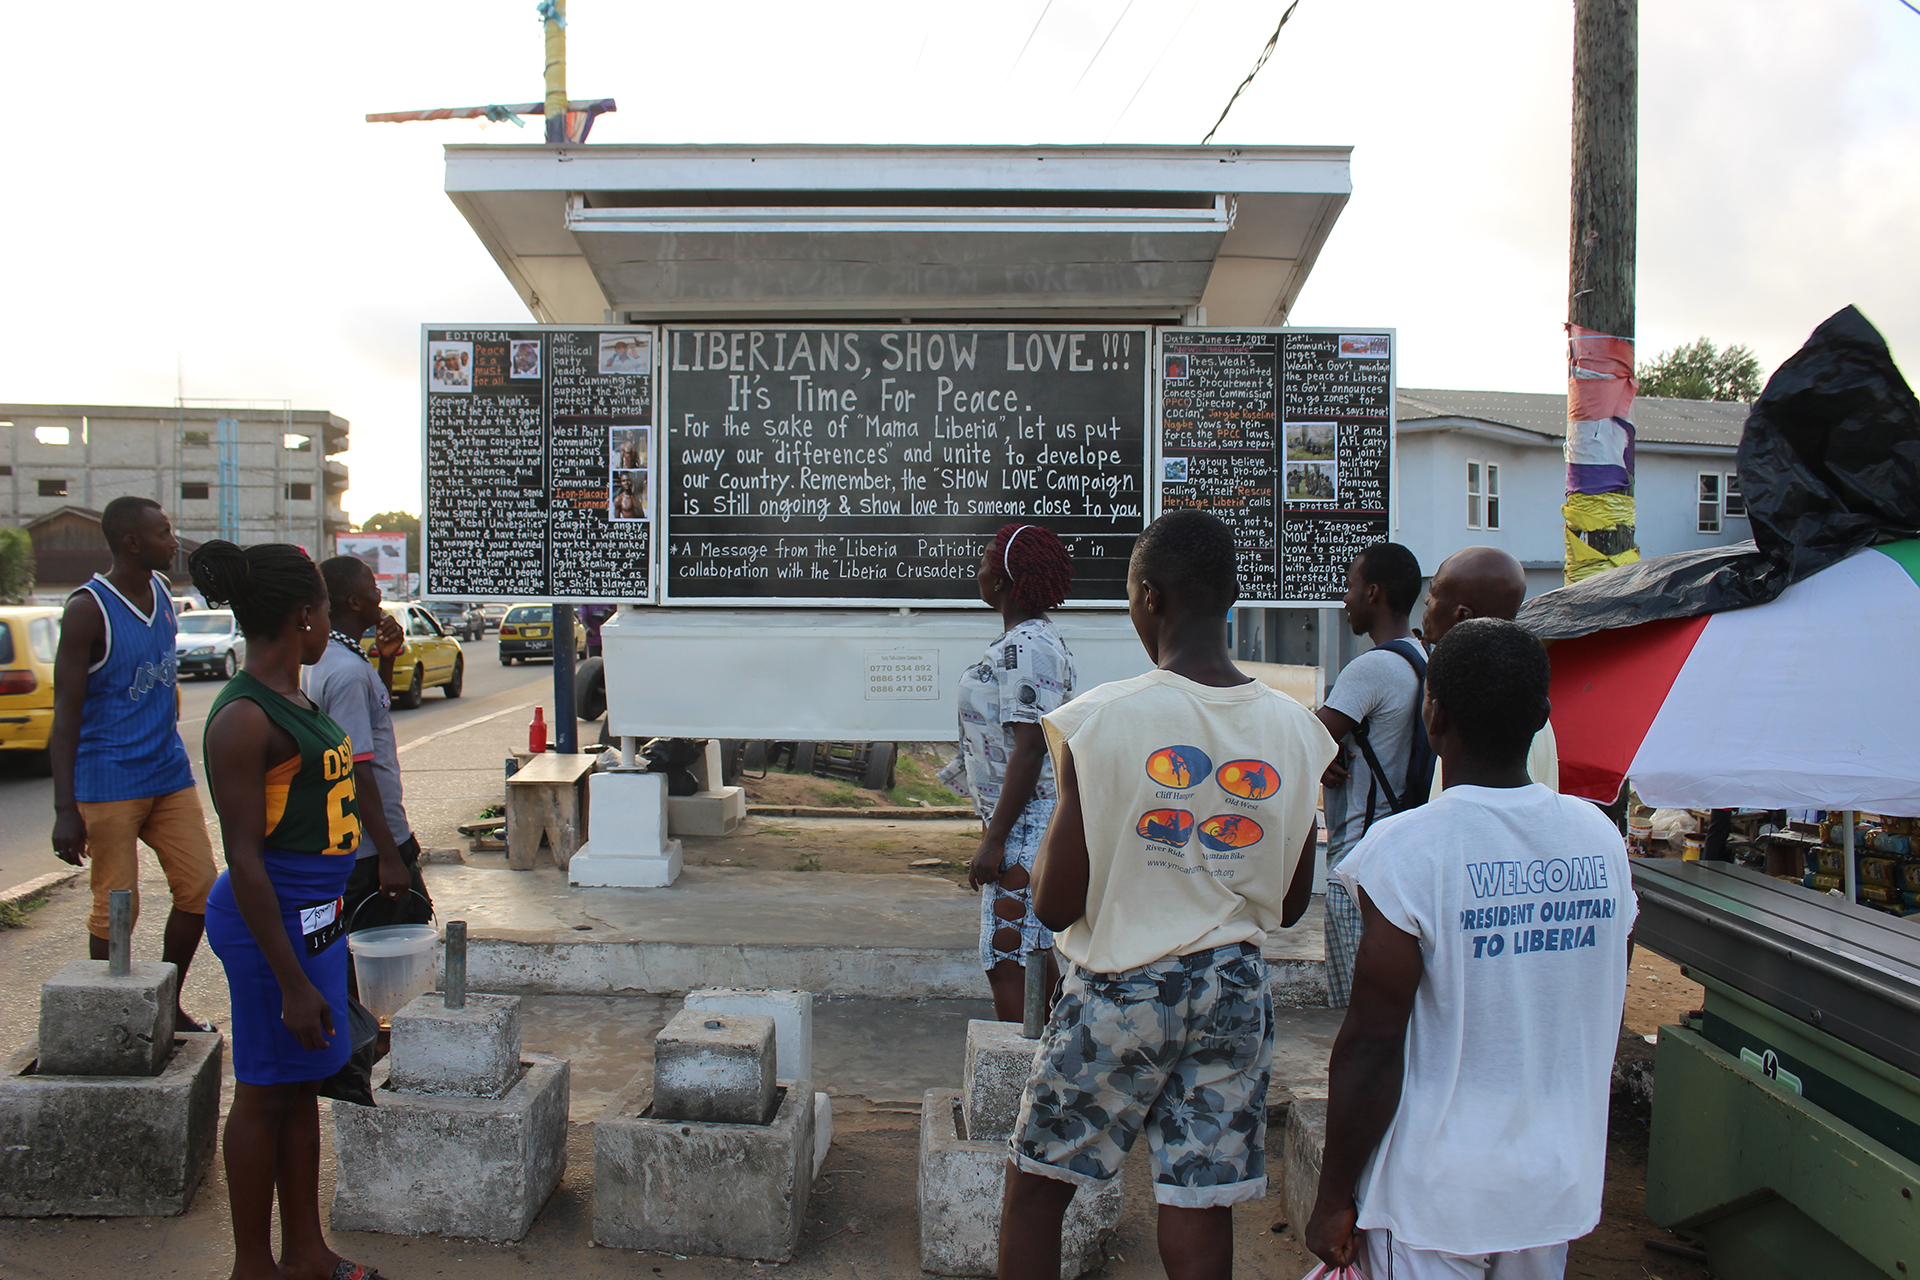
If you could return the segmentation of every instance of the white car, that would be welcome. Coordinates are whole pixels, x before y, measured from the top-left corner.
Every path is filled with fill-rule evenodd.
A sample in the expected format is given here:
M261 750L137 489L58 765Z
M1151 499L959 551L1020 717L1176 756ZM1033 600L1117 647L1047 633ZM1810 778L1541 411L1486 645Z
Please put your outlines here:
M222 679L231 679L238 671L245 658L246 646L232 611L196 609L178 616L175 649L179 675L215 675Z

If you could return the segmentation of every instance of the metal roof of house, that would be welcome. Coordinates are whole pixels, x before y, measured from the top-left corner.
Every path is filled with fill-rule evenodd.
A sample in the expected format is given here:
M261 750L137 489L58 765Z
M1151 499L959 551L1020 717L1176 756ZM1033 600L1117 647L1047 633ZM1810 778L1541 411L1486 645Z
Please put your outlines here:
M1565 394L1401 388L1396 395L1396 418L1401 427L1447 419L1462 419L1526 431L1559 442L1566 433L1566 399ZM1720 402L1657 397L1636 397L1631 414L1638 440L1645 443L1737 447L1751 406L1745 402Z
M1210 325L1265 325L1283 321L1351 191L1349 147L1033 146L457 146L446 147L446 191L533 314L547 323L742 318L777 314L800 318L1036 318L1178 320L1203 305Z

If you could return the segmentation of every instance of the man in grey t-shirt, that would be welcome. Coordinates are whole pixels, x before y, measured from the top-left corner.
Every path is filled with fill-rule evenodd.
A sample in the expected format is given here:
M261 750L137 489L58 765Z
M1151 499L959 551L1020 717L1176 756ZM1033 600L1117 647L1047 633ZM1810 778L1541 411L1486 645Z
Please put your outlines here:
M344 897L352 929L399 923L424 923L432 913L418 865L420 849L407 821L390 707L390 686L394 660L405 648L405 638L396 620L382 608L379 588L368 565L353 556L338 556L319 566L329 591L333 632L321 661L303 669L302 686L308 696L350 736L362 835ZM378 666L362 651L359 638L371 627L375 630ZM357 912L362 903L376 892L396 905ZM422 895L409 899L409 889Z
M1361 839L1370 823L1394 811L1382 783L1397 797L1406 790L1406 770L1419 708L1419 677L1404 656L1378 647L1397 640L1412 642L1408 619L1421 585L1421 571L1414 553L1397 543L1377 543L1365 549L1351 561L1343 604L1353 633L1368 635L1376 647L1347 664L1316 714L1342 749L1323 776L1330 865L1335 864ZM1358 908L1338 880L1329 880L1326 901L1325 945L1331 1003L1337 1007L1348 1003L1362 922ZM1375 778L1353 735L1362 723L1385 777Z

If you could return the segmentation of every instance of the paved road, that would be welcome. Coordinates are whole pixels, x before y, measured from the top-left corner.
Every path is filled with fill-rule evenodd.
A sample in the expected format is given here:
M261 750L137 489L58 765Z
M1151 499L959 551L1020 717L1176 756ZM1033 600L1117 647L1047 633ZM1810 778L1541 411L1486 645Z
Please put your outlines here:
M394 712L397 736L402 745L461 724L482 712L475 704L487 702L491 711L499 706L497 695L520 692L530 701L537 699L552 710L551 664L536 663L504 668L499 665L497 639L490 635L484 640L462 642L467 664L463 698L451 701L438 692L429 692L419 709ZM48 838L52 821L52 784L49 778L32 776L16 764L0 763L0 891L52 871L70 869L52 855ZM208 815L213 816L202 776L200 744L207 712L223 684L215 679L192 679L182 684L182 730Z

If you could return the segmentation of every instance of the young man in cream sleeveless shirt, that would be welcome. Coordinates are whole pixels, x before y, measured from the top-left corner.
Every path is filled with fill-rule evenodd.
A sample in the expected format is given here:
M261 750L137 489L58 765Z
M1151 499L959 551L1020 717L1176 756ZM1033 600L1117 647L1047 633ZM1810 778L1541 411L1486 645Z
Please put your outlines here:
M1112 1179L1143 1129L1152 1149L1161 1254L1170 1275L1227 1276L1232 1268L1231 1205L1265 1195L1265 1103L1273 1045L1272 1011L1261 947L1269 931L1296 921L1310 901L1317 783L1335 745L1311 712L1240 673L1226 649L1226 615L1238 595L1232 533L1215 516L1184 509L1157 520L1137 541L1128 577L1131 618L1156 670L1085 693L1044 718L1060 798L1035 868L1034 909L1071 965L1026 1088L1011 1145L1000 1245L1001 1278L1059 1276L1061 1219L1077 1188L1097 1189Z

